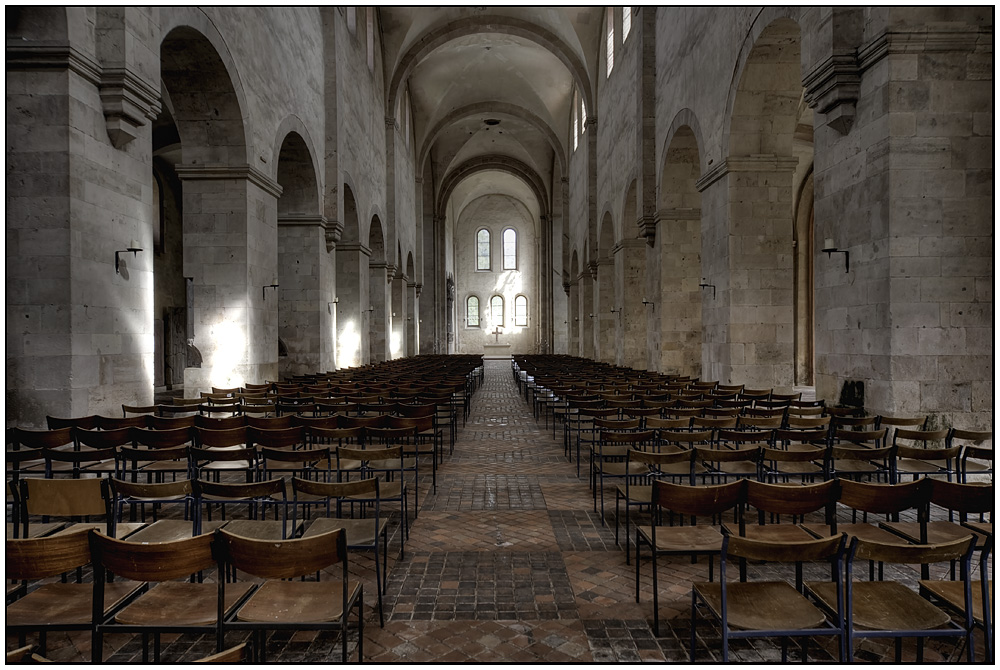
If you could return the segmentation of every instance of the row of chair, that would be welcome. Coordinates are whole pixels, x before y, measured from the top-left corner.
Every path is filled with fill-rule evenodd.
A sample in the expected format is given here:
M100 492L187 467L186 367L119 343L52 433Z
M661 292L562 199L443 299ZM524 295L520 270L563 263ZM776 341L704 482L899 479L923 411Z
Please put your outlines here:
M992 630L981 600L968 606L971 587L991 595L989 585L938 584L931 581L927 564L954 559L967 561L975 547L982 552L980 562L986 567L986 549L992 544L992 523L976 519L984 513L992 514L994 500L992 486L952 483L928 478L897 485L859 483L845 479L807 486L786 486L747 481L711 486L693 486L657 481L651 486L652 524L636 526L636 601L640 599L640 558L645 547L652 557L654 614L654 628L659 635L657 558L661 556L709 556L709 584L695 584L695 599L725 621L726 617L719 605L726 584L725 569L726 541L733 554L741 559L806 561L832 558L838 551L843 559L843 541L823 544L819 541L844 535L851 543L847 571L849 581L855 557L869 559L869 581L876 581L875 564L879 563L878 580L883 578L882 564L906 556L905 562L922 564L922 589L950 605L959 606L969 624L961 629L971 637L972 623L986 630L988 655L992 656ZM757 614L747 608L747 602L737 598L740 617L773 623L775 612L766 591L756 604ZM886 515L887 520L879 523L838 523L837 505L855 513ZM796 621L769 629L773 635L815 634L806 617ZM834 626L846 641L841 653L848 653L852 633L844 629L844 607L835 607L839 617ZM930 520L932 505L960 515L956 522ZM731 512L739 523L697 525L698 517L715 519ZM823 511L824 523L795 523L795 519L816 511ZM712 584L712 556L723 555L719 584ZM827 605L838 604L835 591L822 587ZM916 513L917 521L899 521L900 514ZM692 525L671 525L676 518L690 518ZM741 582L746 580L746 561L740 564ZM753 509L758 523L751 525L746 518ZM964 564L961 579L969 579L968 563ZM793 517L791 523L781 523L779 514ZM760 632L763 627L760 623L743 627ZM934 629L942 622L936 623L909 633ZM819 555L812 550L822 546Z
M343 663L348 659L348 630L356 631L358 638L358 662L363 661L364 613L363 584L349 578L346 532L339 528L307 537L277 541L247 538L222 528L212 533L166 542L146 544L119 540L93 530L47 537L6 541L6 571L8 579L43 580L92 565L93 584L47 582L6 606L7 634L74 630L92 631L92 662L103 662L103 636L114 633L162 634L191 632L215 635L217 652L222 652L226 633L249 630L254 637L255 662L265 662L263 636L267 630L335 630L341 633ZM216 584L195 578L213 568L218 570ZM329 568L340 566L340 579L321 579ZM247 577L230 580L225 576L243 573ZM353 625L348 617L356 611Z

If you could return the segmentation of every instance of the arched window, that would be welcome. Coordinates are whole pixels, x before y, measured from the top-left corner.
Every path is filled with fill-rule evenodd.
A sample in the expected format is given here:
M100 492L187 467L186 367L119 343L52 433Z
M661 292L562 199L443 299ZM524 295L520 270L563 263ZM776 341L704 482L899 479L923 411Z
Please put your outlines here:
M606 47L607 51L606 66L607 64L606 76L610 76L613 69L614 63L614 7L606 7Z
M353 35L356 33L356 7L350 6L346 8L346 12L347 26L350 34Z
M485 229L480 229L477 233L476 242L476 253L477 257L476 266L476 270L491 270L491 265L490 261L491 255L490 232Z
M467 302L467 327L480 327L479 298L474 295L468 297Z
M490 303L491 313L491 319L494 325L502 328L504 325L504 301L501 295L494 295L491 299Z
M574 152L578 147L580 130L578 113L576 103L578 93L574 92L574 102L572 110L572 123L573 145Z
M527 298L523 295L519 295L515 297L514 308L514 325L526 327L528 325Z
M367 58L368 67L370 71L374 71L374 44L375 36L374 15L372 7L366 7L366 14Z
M514 229L510 228L503 231L503 270L517 270L517 234Z
M626 5L622 10L622 38L623 44L628 37L631 29L632 7Z

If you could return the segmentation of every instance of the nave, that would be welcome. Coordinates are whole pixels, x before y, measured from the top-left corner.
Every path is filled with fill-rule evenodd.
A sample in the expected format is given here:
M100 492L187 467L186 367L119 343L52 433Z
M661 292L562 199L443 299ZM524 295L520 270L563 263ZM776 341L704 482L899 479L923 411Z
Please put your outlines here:
M531 407L519 393L508 361L486 361L485 381L474 394L467 425L459 426L455 449L438 470L438 493L431 492L429 473L422 475L419 517L412 522L403 560L398 560L399 530L390 538L385 627L379 628L373 589L366 589L365 662L457 662L686 661L689 653L691 582L709 579L706 560L693 564L688 557L659 558L660 637L653 635L652 580L647 559L641 567L641 603L635 603L635 566L626 564L624 551L615 544L613 511L602 528L585 475L578 479L576 464L565 460L561 435L535 420ZM340 642L336 635L303 632L271 635L268 642L268 659L277 662L314 662L340 659ZM186 662L214 650L212 636L183 635L171 640L164 636L163 660ZM51 634L48 655L59 662L90 658L88 634ZM782 653L777 640L732 641L730 660L749 662L779 661ZM140 662L141 643L127 635L107 636L105 658L108 662ZM719 661L721 641L718 628L703 617L699 620L696 660ZM892 643L868 640L856 646L856 660L872 662L894 659ZM836 643L819 637L809 648L810 661L836 662ZM924 652L924 661L954 660L956 642L929 642ZM351 554L351 577L372 582L371 559L364 554ZM913 660L916 649L913 639L904 641L903 660ZM791 642L788 660L799 660L799 643ZM351 638L349 652L355 654L357 641ZM8 637L8 650L17 641Z

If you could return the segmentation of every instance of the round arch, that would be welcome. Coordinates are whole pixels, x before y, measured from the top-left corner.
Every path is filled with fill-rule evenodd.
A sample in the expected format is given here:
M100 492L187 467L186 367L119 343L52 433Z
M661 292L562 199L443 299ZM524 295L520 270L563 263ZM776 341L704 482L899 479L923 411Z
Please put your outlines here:
M272 150L272 159L271 164L275 173L270 176L277 181L279 164L280 164L282 149L290 133L295 133L300 137L310 160L315 182L317 187L316 194L315 213L322 213L323 173L317 156L321 155L317 149L316 145L302 120L296 115L292 114L284 118L278 125Z
M538 174L529 166L521 161L510 157L493 155L481 157L467 161L456 168L446 176L442 183L435 209L439 212L444 212L448 201L456 187L466 178L479 172L494 170L504 172L520 179L531 189L537 200L541 216L547 216L550 210L544 183Z

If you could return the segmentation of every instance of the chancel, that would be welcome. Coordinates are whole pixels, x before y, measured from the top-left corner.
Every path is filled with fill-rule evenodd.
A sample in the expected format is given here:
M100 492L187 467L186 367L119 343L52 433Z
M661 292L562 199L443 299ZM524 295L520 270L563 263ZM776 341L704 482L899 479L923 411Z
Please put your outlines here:
M8 661L189 662L216 652L253 662L565 662L666 660L991 661L992 514L994 397L994 8L990 6L252 6L31 6L6 6L6 400L9 566ZM864 557L888 557L878 579L910 594L883 629L849 624L829 590L874 603ZM782 582L803 556L807 575L842 578L769 591L781 604L748 613L721 603L722 593L762 593L758 578ZM192 558L190 574L151 574L99 563L157 546ZM219 611L214 589L191 588L190 606L171 589L210 585L228 573L232 610ZM943 557L965 568L904 573L893 561ZM322 624L276 608L293 594ZM74 556L44 575L31 556ZM306 581L265 581L265 574L291 575L308 562ZM768 558L741 586L739 563ZM85 598L123 595L103 613ZM253 556L295 565L272 573ZM808 510L781 497L800 488ZM695 515L697 525L670 526L669 519ZM911 543L893 555L877 543ZM60 489L42 496L32 478Z

